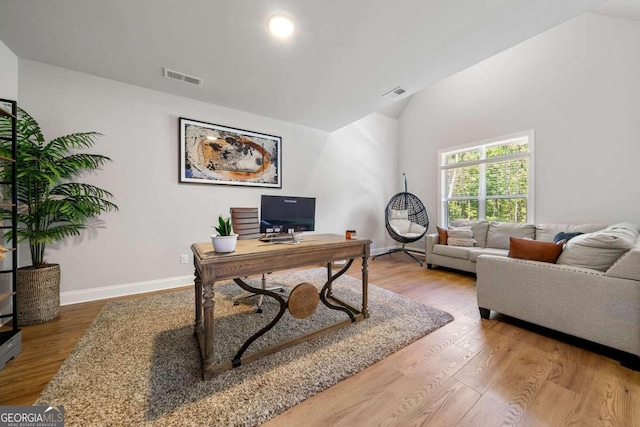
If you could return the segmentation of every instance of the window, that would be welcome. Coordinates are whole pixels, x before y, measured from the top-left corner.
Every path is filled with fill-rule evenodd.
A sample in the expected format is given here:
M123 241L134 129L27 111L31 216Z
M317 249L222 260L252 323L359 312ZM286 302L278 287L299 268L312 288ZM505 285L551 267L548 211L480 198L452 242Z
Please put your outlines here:
M441 223L445 225L456 219L485 219L491 221L526 222L533 223L533 177L534 131L527 132L473 144L451 150L439 150Z

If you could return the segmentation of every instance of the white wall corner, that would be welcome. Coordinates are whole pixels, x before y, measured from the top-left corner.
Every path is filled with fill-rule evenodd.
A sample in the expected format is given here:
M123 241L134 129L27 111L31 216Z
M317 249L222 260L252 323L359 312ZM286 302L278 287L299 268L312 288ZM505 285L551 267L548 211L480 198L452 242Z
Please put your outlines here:
M0 98L15 100L18 101L18 57L0 40Z

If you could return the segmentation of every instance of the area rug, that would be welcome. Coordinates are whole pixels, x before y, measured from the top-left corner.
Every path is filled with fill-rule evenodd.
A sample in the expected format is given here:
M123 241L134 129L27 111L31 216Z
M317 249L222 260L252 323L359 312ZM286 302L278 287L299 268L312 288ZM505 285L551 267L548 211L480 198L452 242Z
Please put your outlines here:
M197 342L193 335L194 291L186 290L108 303L36 401L36 405L64 405L66 426L111 425L174 425L251 426L259 424L365 368L452 320L452 315L369 284L370 318L330 332L243 366L224 372L208 381L202 381L201 362ZM215 309L216 363L231 359L242 343L275 316L279 305L266 297L263 314L255 314L255 302L250 298L238 306L233 306L233 299L243 291L232 282L215 285ZM328 309L320 303L315 313L307 319L299 320L287 313L274 329L252 344L246 355L286 338L291 338L344 318L344 313ZM268 275L269 286L281 285L290 290L299 283L308 282L320 288L326 280L326 269L315 269ZM361 305L361 280L342 275L334 284L334 295L357 307Z

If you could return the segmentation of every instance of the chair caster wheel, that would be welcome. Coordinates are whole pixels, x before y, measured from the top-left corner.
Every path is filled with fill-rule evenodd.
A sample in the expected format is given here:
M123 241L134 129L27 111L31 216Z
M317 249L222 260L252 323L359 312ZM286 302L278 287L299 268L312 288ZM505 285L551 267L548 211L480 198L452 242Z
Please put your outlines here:
M256 311L256 313L263 313L263 312L262 308L258 308Z

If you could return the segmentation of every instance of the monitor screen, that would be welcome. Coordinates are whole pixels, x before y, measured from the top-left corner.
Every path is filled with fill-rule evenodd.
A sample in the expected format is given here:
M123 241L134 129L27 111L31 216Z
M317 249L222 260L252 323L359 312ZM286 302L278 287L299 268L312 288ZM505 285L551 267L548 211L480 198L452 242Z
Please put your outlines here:
M262 195L261 200L261 212L260 231L263 233L287 233L292 229L297 232L304 231L314 231L315 221L315 198L303 197L281 196L270 196Z

